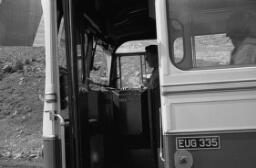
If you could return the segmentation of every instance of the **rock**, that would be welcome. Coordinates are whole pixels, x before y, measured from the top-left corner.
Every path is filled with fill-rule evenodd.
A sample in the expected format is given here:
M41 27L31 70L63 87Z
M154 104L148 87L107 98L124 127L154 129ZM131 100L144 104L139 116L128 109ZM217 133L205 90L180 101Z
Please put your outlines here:
M16 136L16 138L22 137L20 136L23 134L23 130L22 129L20 130L19 131Z
M13 158L15 160L21 158L23 153L18 153L14 155Z
M8 110L4 110L3 114L6 116L10 115L11 112Z
M12 71L12 66L7 64L8 65L5 65L2 69L4 73L8 73Z
M32 59L27 58L24 60L24 64L27 65L31 64L32 60Z
M28 158L30 160L38 157L37 154L31 154L27 156L27 160Z
M44 97L40 94L39 93L38 97L40 101L44 102Z
M23 66L24 66L21 60L17 59L17 61L16 59L13 65L13 70L12 68L13 72L14 72L23 70Z
M18 111L16 109L12 115L12 117L17 115L18 113Z
M24 74L29 74L32 70L31 66L26 65L24 66L23 67Z
M21 85L23 84L23 80L21 80L21 82L20 80L18 84Z
M31 112L32 110L32 108L28 106L24 106L24 110L27 112Z
M1 155L2 155L3 158L11 158L12 154L10 151L4 150L6 151L3 151Z
M25 120L26 118L26 116L24 114L21 118L23 119L21 120Z

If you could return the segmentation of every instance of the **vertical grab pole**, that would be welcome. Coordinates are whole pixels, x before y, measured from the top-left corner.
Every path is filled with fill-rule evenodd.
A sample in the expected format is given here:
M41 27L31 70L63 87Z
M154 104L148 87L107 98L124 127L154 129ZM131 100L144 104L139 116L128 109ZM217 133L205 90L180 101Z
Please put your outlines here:
M43 124L43 133L44 155L44 168L55 168L60 167L58 160L59 155L58 151L59 151L57 143L57 130L56 123L54 115L60 113L60 105L59 82L59 77L57 57L57 0L41 0L41 2L43 9L44 22L45 32L45 97L44 101Z

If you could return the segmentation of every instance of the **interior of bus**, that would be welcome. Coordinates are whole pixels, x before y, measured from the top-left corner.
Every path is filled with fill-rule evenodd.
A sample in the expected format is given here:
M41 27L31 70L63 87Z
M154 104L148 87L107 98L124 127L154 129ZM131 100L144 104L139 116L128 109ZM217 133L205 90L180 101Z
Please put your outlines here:
M156 45L157 34L156 29L155 0L129 0L125 1L113 0L107 1L99 0L77 1L58 1L58 20L61 30L61 21L64 17L63 31L66 55L67 81L68 89L67 94L61 97L67 97L69 114L66 119L70 124L66 127L67 133L66 138L67 158L71 158L67 162L68 167L148 167L156 168L162 167L163 162L159 156L159 150L161 143L159 111L160 107L160 87L155 90L143 86L143 82L150 73L150 69L145 62L145 46L150 45ZM247 10L256 8L256 3L251 0L201 0L167 0L166 5L167 17L168 37L170 57L169 61L180 70L188 70L207 67L214 68L221 66L226 66L230 64L230 53L233 49L233 44L228 40L226 22L230 15L240 7ZM216 60L201 60L200 55L206 55L205 48L210 47L214 41L218 47L207 50L210 58L213 51L220 50L225 55ZM130 41L133 45L137 43L133 40L148 40L138 44L134 51L121 51L123 44ZM138 74L132 73L136 70L132 69L130 75L124 75L129 67L124 59L136 61ZM101 59L105 60L105 66L96 63ZM137 81L131 87L128 77L132 81ZM216 40L208 42L209 37ZM207 43L202 48L201 43Z

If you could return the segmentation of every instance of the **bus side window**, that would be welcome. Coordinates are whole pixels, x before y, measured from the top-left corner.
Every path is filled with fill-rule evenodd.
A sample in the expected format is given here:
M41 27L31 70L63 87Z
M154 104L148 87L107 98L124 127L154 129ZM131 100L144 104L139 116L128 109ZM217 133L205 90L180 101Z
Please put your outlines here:
M174 3L172 0L168 7L168 14L170 21L168 22L169 30L170 49L171 61L177 68L182 70L205 69L212 69L229 68L249 66L255 66L256 62L256 22L255 24L256 16L256 8L249 3L246 3L247 6L240 9L232 7L231 9L226 7L222 9L216 6L216 10L208 10L208 6L202 6L198 9L195 9L189 6L186 12L178 9L183 7L181 2Z
M110 72L109 68L112 56L111 58L111 53L105 50L100 46L97 46L94 58L93 67L90 73L90 88L98 90L100 86L101 87L107 86L109 85L110 77Z
M175 39L173 47L174 57L174 63L177 64L181 62L184 57L184 52L183 43L183 39L184 38L180 37L176 39Z
M230 39L227 37L225 33L221 34L219 34L203 35L194 36L191 39L191 58L193 67L190 68L216 67L221 66L230 65L230 54L231 54L234 47L233 46ZM184 57L186 57L190 56L190 55L184 55L184 51L186 46L184 46L182 38L177 38L174 42L173 44L174 52L173 54L174 60L173 59L174 64L179 65L183 61ZM183 69L182 65L177 67ZM184 69L186 69L185 66Z
M194 63L195 67L193 68L210 67L215 67L219 66L228 65L230 64L230 55L233 49L233 46L231 42L227 36L226 38L226 34L211 34L213 35L209 35L195 36L195 40L194 44L195 50L194 55L195 53L195 58Z

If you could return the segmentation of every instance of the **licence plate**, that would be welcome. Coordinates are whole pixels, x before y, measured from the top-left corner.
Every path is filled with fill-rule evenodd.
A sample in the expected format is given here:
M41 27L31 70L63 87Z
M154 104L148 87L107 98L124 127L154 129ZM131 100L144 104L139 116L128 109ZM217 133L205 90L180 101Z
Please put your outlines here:
M213 149L220 149L220 137L218 136L199 136L197 137L176 137L176 149L179 150L196 150Z

